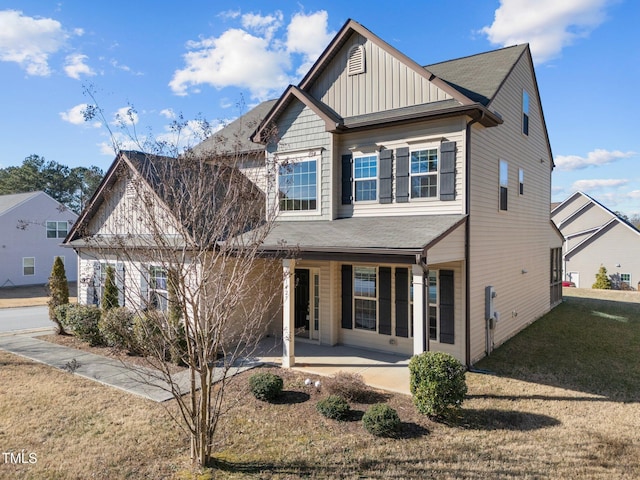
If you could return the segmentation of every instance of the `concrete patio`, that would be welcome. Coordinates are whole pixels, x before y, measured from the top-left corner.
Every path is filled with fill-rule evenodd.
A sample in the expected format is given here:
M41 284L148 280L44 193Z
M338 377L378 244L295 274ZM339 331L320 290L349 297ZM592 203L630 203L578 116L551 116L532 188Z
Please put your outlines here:
M328 346L302 341L296 338L295 347L295 361L294 370L305 372L311 375L330 376L340 371L360 374L366 383L372 387L404 394L410 394L409 385L409 357L373 351L340 345L334 346ZM277 365L282 365L282 342L280 338L268 337L261 341L255 354L256 358L260 361Z

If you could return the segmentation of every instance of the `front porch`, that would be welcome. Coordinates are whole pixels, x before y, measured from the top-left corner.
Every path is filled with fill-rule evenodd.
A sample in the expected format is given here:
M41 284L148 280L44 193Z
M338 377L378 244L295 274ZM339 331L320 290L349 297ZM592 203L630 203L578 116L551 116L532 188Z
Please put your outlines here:
M388 391L406 394L410 394L409 385L409 372L408 365L410 357L340 345L333 346L297 341L295 345L295 364L292 368L310 375L331 376L338 372L356 373L362 376L366 384L372 387ZM276 365L282 365L282 337L267 337L261 341L255 354L260 361Z

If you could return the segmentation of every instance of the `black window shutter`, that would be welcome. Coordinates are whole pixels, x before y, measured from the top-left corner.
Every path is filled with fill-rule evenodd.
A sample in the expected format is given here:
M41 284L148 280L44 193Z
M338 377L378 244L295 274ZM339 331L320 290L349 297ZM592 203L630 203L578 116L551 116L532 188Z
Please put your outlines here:
M116 265L116 280L118 291L118 302L120 307L125 306L125 268L124 263L118 262Z
M391 267L379 267L379 283L380 287L379 296L379 334L391 335Z
M383 204L392 203L392 150L382 150L379 155L380 163L380 190L379 203Z
M408 276L408 268L396 268L395 273L395 301L396 323L396 336L407 338L409 332L408 328L409 316L409 299Z
M448 201L455 200L455 184L456 142L442 142L440 149L440 201Z
M396 149L396 202L400 203L404 203L408 202L409 196L409 148L406 147Z
M353 309L352 302L352 295L353 291L352 284L352 265L342 265L342 319L341 324L342 328L348 329L352 328Z
M353 196L352 191L352 154L347 154L342 156L342 204L344 205L352 203Z
M455 339L454 332L454 273L450 270L440 270L439 276L440 326L440 343L454 344Z

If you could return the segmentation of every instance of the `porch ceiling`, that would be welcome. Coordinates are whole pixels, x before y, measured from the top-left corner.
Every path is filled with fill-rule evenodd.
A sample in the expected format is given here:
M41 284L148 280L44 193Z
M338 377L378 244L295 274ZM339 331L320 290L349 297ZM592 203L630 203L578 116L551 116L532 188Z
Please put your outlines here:
M465 215L424 215L418 216L375 217L357 217L320 221L277 221L264 242L263 250L267 252L281 252L284 245L297 250L302 258L330 258L337 259L341 255L375 255L389 257L398 257L413 264L416 255L424 256L428 248L443 238L465 220Z

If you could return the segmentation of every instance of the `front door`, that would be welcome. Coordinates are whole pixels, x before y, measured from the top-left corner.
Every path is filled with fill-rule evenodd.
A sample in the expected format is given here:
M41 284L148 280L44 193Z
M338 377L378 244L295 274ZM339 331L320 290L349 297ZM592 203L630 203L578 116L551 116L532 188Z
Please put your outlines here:
M301 337L306 338L310 338L310 271L307 269L296 268L295 271L295 335Z

